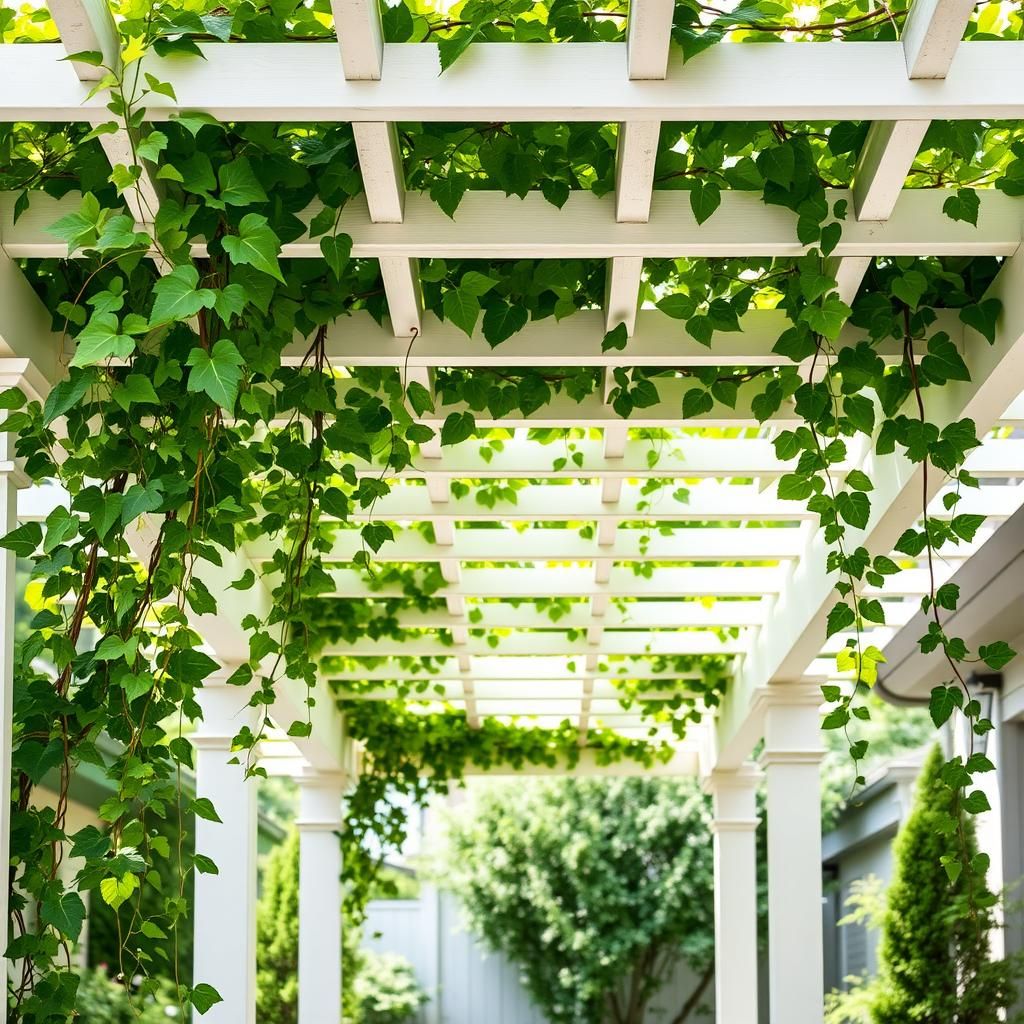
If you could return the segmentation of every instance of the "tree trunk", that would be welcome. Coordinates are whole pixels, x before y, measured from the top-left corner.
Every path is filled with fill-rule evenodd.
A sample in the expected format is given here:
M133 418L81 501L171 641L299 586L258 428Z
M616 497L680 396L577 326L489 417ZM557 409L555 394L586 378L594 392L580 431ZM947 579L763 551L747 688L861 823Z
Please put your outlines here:
M713 959L700 978L696 987L683 1005L678 1014L672 1019L671 1024L683 1024L697 1007L715 976L715 964Z

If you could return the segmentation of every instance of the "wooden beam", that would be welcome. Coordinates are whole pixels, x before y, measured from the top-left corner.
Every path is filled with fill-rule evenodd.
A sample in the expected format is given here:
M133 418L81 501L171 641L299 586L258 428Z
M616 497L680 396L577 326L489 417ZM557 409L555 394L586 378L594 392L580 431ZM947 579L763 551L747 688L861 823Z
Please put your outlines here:
M664 81L630 81L623 72L625 43L473 46L455 66L439 76L436 46L421 43L384 45L384 60L389 72L380 82L344 80L340 49L327 43L199 43L204 61L147 56L147 71L174 84L177 100L157 95L147 98L147 115L157 120L181 111L202 110L226 121L551 121L793 121L1024 118L1024 43L1017 41L971 41L963 45L950 72L942 82L908 79L904 45L896 41L816 46L720 45L683 64L682 53L672 52ZM109 117L102 96L86 100L88 89L62 60L67 51L60 43L0 46L0 119L5 121L100 122Z
M723 194L721 207L708 222L698 227L684 192L655 193L650 224L619 224L614 221L614 197L575 191L560 211L536 192L523 199L487 192L467 192L453 221L424 193L409 194L403 224L373 224L362 196L345 205L338 229L352 235L355 258L434 257L475 259L653 257L796 256L807 249L797 241L795 214L781 207L764 204L757 193L729 191ZM836 256L1012 255L1020 245L1019 227L1024 211L1024 200L993 190L981 190L978 225L953 221L941 212L950 190L903 190L892 217L883 224L846 222ZM9 255L20 258L68 256L67 245L46 230L59 218L78 209L79 197L72 193L59 200L37 193L26 212L14 223L14 194L0 194L0 226ZM319 243L304 236L283 245L284 257L323 259ZM851 200L850 192L836 189L828 201ZM207 255L205 243L192 243L193 256ZM309 220L321 207L313 202L302 215Z

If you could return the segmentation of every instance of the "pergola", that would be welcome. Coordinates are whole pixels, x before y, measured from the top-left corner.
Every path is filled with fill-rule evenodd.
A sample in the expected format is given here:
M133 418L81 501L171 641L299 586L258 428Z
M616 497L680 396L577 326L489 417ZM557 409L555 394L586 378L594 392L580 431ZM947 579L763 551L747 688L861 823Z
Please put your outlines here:
M989 438L967 463L981 483L956 509L985 514L992 530L1024 504L1024 309L1021 200L982 190L977 227L943 216L947 190L902 187L931 120L1024 117L1024 42L961 42L974 0L914 0L900 42L805 45L721 44L685 65L669 48L673 0L633 0L626 44L479 45L440 77L433 45L384 44L376 3L333 0L339 46L296 44L202 44L205 60L182 63L147 56L147 67L174 84L176 99L153 95L148 119L199 109L228 120L352 122L365 194L347 206L339 228L352 236L354 256L379 260L391 319L383 329L363 313L333 324L326 343L334 367L393 366L431 391L436 369L597 366L606 374L605 394L577 403L557 398L534 414L475 420L478 427L508 430L504 441L428 442L371 514L402 527L376 560L438 566L443 579L433 609L400 612L403 641L365 639L325 651L322 676L342 701L406 699L414 706L463 708L469 722L530 715L539 726L573 720L583 747L593 726L673 740L667 717L644 705L686 696L703 659L715 657L728 684L713 707L692 696L701 718L659 773L703 775L715 800L717 962L716 1011L720 1024L753 1024L757 1017L755 793L766 785L769 875L769 980L772 1024L821 1024L820 683L838 679L834 657L847 635L823 639L834 585L817 516L777 495L776 482L793 464L776 457L772 436L800 421L789 403L762 425L744 402L681 418L682 381L661 390L661 401L622 420L610 404L616 367L764 366L789 363L772 349L785 324L779 310L755 310L710 350L658 309L637 308L645 257L799 256L794 216L751 193L727 192L713 218L698 226L683 193L654 190L654 160L662 121L858 119L871 122L849 196L852 215L832 258L841 296L851 301L874 257L984 255L1004 258L990 293L1004 304L994 345L952 316L942 325L971 364L972 382L949 382L931 415L946 423L970 416ZM559 211L542 199L470 191L452 219L423 194L406 191L394 124L409 121L619 121L616 192L603 198L575 192ZM195 878L196 968L225 998L202 1019L220 1024L254 1020L255 789L228 760L246 696L213 680L202 690L203 722L196 736L198 792L212 799L225 823L197 822L197 848L232 870ZM273 736L262 745L262 765L301 784L300 1021L338 1021L341 978L338 831L344 787L360 763L337 705L318 700L309 737ZM421 310L417 260L433 257L607 259L605 308L530 324L496 349ZM102 1L50 0L62 43L0 46L0 121L108 121L102 96L87 98L98 69L62 60L66 52L117 53L116 29ZM16 221L13 196L0 196L0 379L40 398L59 379L68 355L16 260L77 255L45 229L78 203L38 196ZM193 623L228 674L250 654L242 617L268 611L272 589L260 575L274 550L259 542L202 574L215 595L252 567L258 582ZM874 484L871 520L856 541L882 554L920 517L922 479L907 460L862 446L839 471L863 470ZM2 463L0 535L22 520L41 519L65 497L57 487L18 489L18 465ZM371 601L397 593L352 567L359 531L340 530L331 559L336 601ZM883 592L888 622L868 638L880 647L916 612L930 582L920 568L904 571ZM9 790L14 555L4 550L3 783ZM306 687L285 681L272 715L282 727L305 714ZM452 482L506 484L486 506ZM284 257L321 259L319 244L303 237L284 246ZM112 164L125 162L126 138L120 133L101 137ZM932 516L951 516L941 499L950 483L931 475ZM625 348L602 352L602 337L621 323L629 334ZM223 942L220 921L244 922L248 942ZM144 519L132 536L141 563L154 539ZM940 570L950 575L984 540L947 555ZM643 771L621 766L602 770L585 752L577 771ZM561 431L558 444L528 436L539 426ZM299 364L308 345L299 337L284 361ZM864 334L848 324L838 345L855 344ZM421 416L438 430L452 407ZM381 466L357 462L359 474L379 474ZM541 598L565 599L552 614ZM636 697L622 704L624 679Z

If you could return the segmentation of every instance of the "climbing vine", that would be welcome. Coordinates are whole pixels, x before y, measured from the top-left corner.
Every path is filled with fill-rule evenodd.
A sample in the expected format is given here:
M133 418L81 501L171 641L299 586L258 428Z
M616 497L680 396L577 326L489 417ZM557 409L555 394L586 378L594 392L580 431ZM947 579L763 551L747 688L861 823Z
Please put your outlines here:
M365 749L365 766L349 802L345 860L350 908L357 914L376 871L369 850L402 842L406 806L459 781L468 766L574 763L581 755L577 726L541 729L453 712L430 680L441 659L400 659L396 700L344 700L375 688L367 678L330 688L329 675L365 671L372 661L321 656L331 644L412 636L401 613L439 608L440 565L378 563L375 557L402 529L377 513L395 474L416 469L428 441L451 446L477 437L493 458L505 439L476 421L537 413L559 396L578 403L601 391L601 375L589 367L442 369L432 394L397 368L343 369L330 363L328 332L354 313L382 320L388 311L378 263L352 257L342 211L363 189L349 125L224 123L197 111L149 126L145 104L175 87L145 70L148 53L201 59L200 41L330 40L334 27L320 5L127 3L119 5L122 52L95 87L109 98L110 121L96 125L0 125L0 183L19 217L36 198L82 196L50 229L75 258L26 260L23 271L47 305L69 357L66 376L39 402L14 389L0 396L7 430L32 481L58 480L71 500L0 541L32 564L41 602L17 654L11 888L12 1019L29 1023L69 1019L76 1003L70 952L86 921L80 891L92 891L119 914L123 977L142 976L142 996L173 976L182 1002L204 1012L220 998L206 981L178 976L175 936L188 920L187 876L219 868L166 836L191 816L216 819L216 807L182 794L204 682L218 669L192 625L198 615L231 618L232 596L250 610L236 626L246 652L228 681L265 716L234 739L240 761L259 776L256 752L285 679L307 686L307 707L340 698L351 734ZM642 297L713 353L717 335L739 331L749 309L778 309L786 319L774 351L792 366L617 367L607 399L622 418L680 392L680 421L743 408L762 425L791 403L801 424L774 437L778 456L795 462L778 491L820 517L837 585L826 634L849 637L837 658L850 683L824 687L828 729L848 729L854 762L869 754L856 730L882 658L870 631L885 622L886 602L868 591L917 563L931 574L922 651L941 650L950 672L930 701L936 727L962 715L974 736L993 728L968 684L973 665L1000 670L1015 653L1000 639L973 651L945 625L960 595L934 573L941 550L974 540L982 519L956 509L966 489L978 486L964 462L980 441L974 422L930 420L934 396L971 378L970 357L948 334L954 321L994 344L1000 303L985 293L999 269L995 258L879 258L851 306L838 297L833 256L850 210L831 190L849 186L865 124L664 124L654 174L658 191L685 191L698 224L713 218L728 190L789 210L806 255L787 259L647 260ZM564 205L575 192L613 190L616 125L399 125L407 181L452 217L481 188ZM497 349L530 322L600 308L606 281L603 261L432 259L420 266L425 309ZM402 1L383 12L387 40L436 43L442 72L479 43L622 40L628 11L620 4L471 0L444 10ZM677 4L673 37L685 60L726 37L736 41L897 38L906 11L849 0L808 21L800 4L751 2L729 10L692 2ZM945 215L975 224L981 186L1024 195L1024 136L1016 122L934 123L907 185L951 188ZM728 694L730 666L725 657L649 658L678 684L631 679L633 662L609 658L601 669L616 682L622 703L677 737ZM962 816L987 809L973 778L994 766L974 749L947 762L942 776L956 796L943 863L973 917L996 899L984 886L985 858L965 842ZM891 551L868 551L874 495L894 459L905 459L920 476L921 526L907 530ZM90 763L105 770L116 791L99 809L105 827L67 831L68 785L75 766ZM382 596L363 602L333 600L332 551L339 535L359 531L353 565ZM585 741L599 762L667 758L669 746L592 728ZM55 38L47 12L0 9L4 43ZM661 500L686 503L687 488L669 477L645 481L638 527L655 533ZM978 38L1022 37L1020 12L983 4L968 33ZM464 479L452 489L486 507L516 503L520 481ZM586 468L577 434L536 431L533 439L552 441L552 466ZM100 140L128 130L132 162L111 169ZM234 570L237 552L264 541L262 571ZM573 603L556 598L533 602L557 627ZM283 247L308 235L321 259L287 258ZM60 778L55 806L43 806L33 792L53 772ZM857 449L874 451L876 475L848 466ZM284 725L296 740L311 732L310 713ZM628 345L621 325L603 337L606 352ZM501 635L473 620L466 621L500 651ZM60 868L66 857L84 865L71 885ZM150 207L143 176L159 182L160 198ZM161 863L176 863L178 884L166 886ZM647 433L654 468L665 438ZM126 198L144 205L143 223L125 211ZM114 757L96 742L104 735L118 743ZM423 713L402 697L441 705ZM860 340L839 340L848 323Z

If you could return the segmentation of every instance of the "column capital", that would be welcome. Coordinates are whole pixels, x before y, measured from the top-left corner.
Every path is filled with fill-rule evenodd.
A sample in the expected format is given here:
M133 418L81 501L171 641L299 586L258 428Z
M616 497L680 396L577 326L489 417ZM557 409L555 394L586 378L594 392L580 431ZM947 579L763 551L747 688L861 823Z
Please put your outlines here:
M764 749L759 761L762 767L778 764L817 764L825 754L821 731L821 708L823 700L817 684L793 683L789 684L773 684L759 689L755 695L754 702L764 716Z
M704 778L702 786L706 794L714 794L724 789L746 789L757 790L764 778L763 773L757 764L750 761L735 769L715 768Z
M236 664L224 663L220 669L211 674L195 692L195 699L202 710L203 716L189 740L196 748L230 750L232 741L242 728L247 726L254 731L258 728L263 712L262 708L251 706L250 701L258 687L252 683L242 686L228 685L227 680L237 668Z
M43 402L53 386L37 365L27 358L0 357L0 391L16 387L21 389L28 401Z
M734 770L716 769L705 778L703 785L704 790L712 795L714 811L712 833L754 831L760 822L757 812L757 791L763 776L756 764L748 762Z
M347 778L344 772L320 772L309 770L296 777L300 792L300 808L296 826L300 832L338 832L343 826L342 804Z

